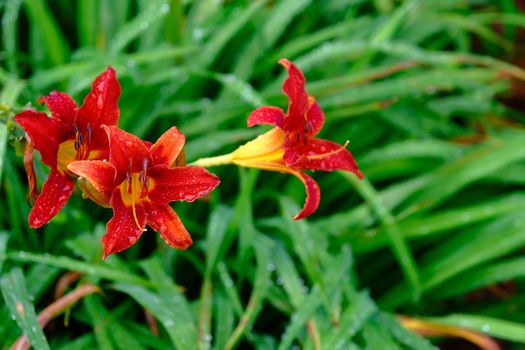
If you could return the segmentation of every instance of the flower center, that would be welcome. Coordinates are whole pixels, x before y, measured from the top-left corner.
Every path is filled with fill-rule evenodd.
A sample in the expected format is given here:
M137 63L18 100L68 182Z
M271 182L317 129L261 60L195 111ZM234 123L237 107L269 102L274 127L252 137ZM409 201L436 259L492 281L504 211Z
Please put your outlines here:
M91 142L92 130L90 122L88 123L86 128L86 132L84 133L81 132L76 124L74 126L75 137L74 144L74 148L76 152L76 160L82 160L86 159L89 154L89 145Z
M137 207L142 201L147 200L148 192L154 187L154 183L147 174L147 170L149 162L147 158L143 158L142 169L140 172L132 172L132 160L130 160L129 171L126 172L126 179L120 184L120 190L123 202L127 207L131 206L135 223L140 230L145 231L145 228L140 225L137 214Z
M59 146L57 157L57 168L62 172L72 174L68 171L67 166L70 163L75 160L83 160L96 159L101 155L100 151L90 149L90 145L92 140L92 129L91 124L88 123L86 130L83 134L75 123L74 127L75 137L66 141L62 142Z

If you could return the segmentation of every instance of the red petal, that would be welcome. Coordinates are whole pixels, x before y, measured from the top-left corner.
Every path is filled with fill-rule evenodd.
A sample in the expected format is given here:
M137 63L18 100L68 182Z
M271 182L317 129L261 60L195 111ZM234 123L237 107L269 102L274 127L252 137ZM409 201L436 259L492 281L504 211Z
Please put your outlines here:
M94 130L102 125L117 125L119 116L118 99L121 93L121 88L116 76L114 69L112 67L108 67L107 71L99 75L92 84L92 90L86 97L78 112L77 121L79 128L84 129L89 123Z
M90 183L91 183L96 190L107 194L111 193L115 187L114 183L116 175L116 170L113 165L105 161L94 160L92 161L73 161L68 165L68 169L75 174L86 179Z
M218 178L202 167L192 166L168 168L166 165L158 165L148 169L148 175L153 181L153 186L150 190L149 195L150 199L155 202L164 204L173 201L178 201L182 200L191 202L205 195L218 186L220 182Z
M185 137L176 127L172 127L167 131L159 138L155 144L153 144L149 150L154 161L154 164L164 164L170 166L174 163L183 147L185 142Z
M35 172L34 167L34 147L33 143L28 140L25 145L23 161L27 176L28 180L29 188L29 192L26 201L29 203L34 203L38 195L38 190Z
M170 246L177 249L185 249L192 245L192 239L179 218L171 207L167 205L152 205L148 208L147 219L148 225L156 231L160 233L161 238Z
M37 198L31 211L28 219L30 227L34 228L38 228L48 223L64 206L67 202L74 188L74 181L68 176L59 174L56 169L52 169L47 180L43 185L41 194Z
M270 106L264 106L259 108L258 108L252 112L248 118L247 125L249 127L256 125L263 124L267 124L274 125L282 129L284 123L285 117L286 117L284 113L281 108Z
M70 95L62 92L53 91L49 95L42 98L45 103L50 111L53 117L62 120L66 124L72 129L77 111L77 106L75 102Z
M323 127L325 118L324 113L317 102L313 97L310 97L311 103L310 107L307 113L307 132L309 137L313 137L313 136L317 135L322 128Z
M282 91L289 97L289 104L287 116L282 129L289 131L302 131L304 128L305 120L304 116L308 109L309 104L308 101L308 96L305 90L305 79L303 74L293 63L286 59L282 59L278 62L284 66L288 73L288 77L283 84Z
M299 213L292 218L295 220L303 219L307 217L314 213L318 207L320 202L320 190L317 183L309 176L301 172L295 172L294 174L302 181L305 186L306 192L306 197L305 202L303 207Z
M131 207L128 207L123 203L119 188L117 188L113 193L110 203L113 209L114 215L108 223L106 232L102 239L104 250L103 260L110 254L122 251L133 245L140 237L146 224L146 216L144 210L140 205L136 206L136 214L139 226L137 226Z
M301 169L331 171L339 169L353 172L360 177L362 176L352 155L344 146L324 139L310 139L307 144L296 143L286 144L286 151L284 157L286 164L294 168Z
M109 161L116 168L117 173L134 172L140 172L143 167L144 160L149 161L149 152L142 140L133 135L126 132L114 126L104 126L109 139L109 146L110 150Z
M51 167L55 167L57 163L57 159L58 147L63 137L63 127L64 123L58 119L50 118L44 113L29 111L25 111L16 115L14 119L25 131L31 139L30 142L34 143L34 148L38 150L41 154L43 163Z

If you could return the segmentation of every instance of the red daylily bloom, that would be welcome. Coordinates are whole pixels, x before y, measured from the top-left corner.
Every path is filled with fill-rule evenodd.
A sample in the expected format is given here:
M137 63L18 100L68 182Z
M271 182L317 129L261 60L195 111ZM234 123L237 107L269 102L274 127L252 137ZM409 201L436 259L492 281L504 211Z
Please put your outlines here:
M74 160L97 159L106 159L108 155L108 146L107 137L100 125L117 125L119 116L118 99L121 93L121 89L113 68L108 67L107 71L99 75L92 84L92 89L86 97L82 106L78 108L74 100L66 93L54 91L38 101L46 104L51 113L51 118L45 113L28 110L17 114L14 119L25 131L28 142L25 150L24 161L30 187L28 198L33 200L34 204L28 219L30 227L37 228L49 222L66 204L74 188L73 174L68 171L67 165ZM34 149L40 152L42 161L51 168L49 176L43 186L40 194L38 194L35 175L33 167L33 153Z
M84 161L76 161L69 164L69 170L88 181L98 191L110 198L109 203L113 209L114 215L107 225L107 230L102 239L104 247L104 258L113 253L122 251L134 244L145 230L146 224L160 233L161 237L171 246L178 249L184 249L192 245L192 240L179 218L168 203L174 201L192 201L212 191L219 183L219 179L203 168L194 166L173 167L184 144L185 136L174 126L161 136L156 143L150 146L138 138L113 126L104 126L109 139L109 162L100 160Z
M317 209L320 201L320 191L317 183L301 170L315 170L332 171L337 169L351 171L361 178L362 176L352 155L346 148L347 144L340 145L333 142L315 137L321 129L324 123L324 114L314 97L308 95L305 89L305 79L302 72L291 62L286 59L282 59L278 62L284 66L288 73L288 77L283 84L282 90L289 100L288 110L286 115L282 109L272 106L261 107L252 112L248 119L248 127L260 124L270 124L277 127L247 143L228 155L198 160L195 164L205 166L233 163L241 166L288 173L295 175L304 183L307 195L303 208L293 219L300 219L309 216Z

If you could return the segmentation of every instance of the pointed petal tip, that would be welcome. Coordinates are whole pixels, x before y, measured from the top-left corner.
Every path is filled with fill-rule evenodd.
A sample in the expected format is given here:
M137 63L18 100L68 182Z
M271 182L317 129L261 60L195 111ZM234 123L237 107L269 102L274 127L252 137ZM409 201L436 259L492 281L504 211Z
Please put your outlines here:
M292 65L294 64L289 60L285 58L282 58L277 62L287 69Z

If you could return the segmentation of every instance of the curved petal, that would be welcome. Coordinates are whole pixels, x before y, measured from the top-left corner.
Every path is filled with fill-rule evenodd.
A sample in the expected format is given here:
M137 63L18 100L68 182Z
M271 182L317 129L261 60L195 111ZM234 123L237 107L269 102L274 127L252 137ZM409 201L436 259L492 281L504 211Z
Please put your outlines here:
M148 207L147 218L147 223L154 230L160 233L161 238L170 246L177 249L185 249L192 245L192 239L179 218L173 209L167 205L151 205Z
M143 168L145 161L150 162L148 149L142 140L133 135L126 132L114 126L103 126L107 133L109 140L109 162L116 168L117 173L134 172L140 172Z
M152 201L163 204L174 201L187 201L191 202L209 193L219 185L220 181L216 176L212 174L202 167L192 166L169 168L165 165L158 165L148 169L148 177L153 180L150 184L150 190L148 196Z
M264 106L254 110L248 118L247 122L247 126L250 127L261 124L268 124L276 126L282 129L286 115L284 113L281 108L276 107L272 106Z
M295 175L302 181L305 186L306 194L306 198L303 207L298 214L293 217L294 220L297 220L305 218L309 216L316 211L319 205L320 201L320 190L316 181L309 176L301 172L297 172Z
M294 168L302 169L330 171L337 170L342 170L351 171L361 178L362 174L359 170L357 165L351 153L346 149L346 145L340 145L331 141L322 139L310 139L307 144L295 143L286 145L286 151L284 157L286 164Z
M108 69L97 77L92 84L92 89L89 94L85 97L83 104L79 109L76 122L80 128L85 129L89 123L94 130L102 125L117 125L119 116L118 99L121 93L121 87L116 77L116 73L112 67L108 67Z
M29 111L25 111L16 115L14 119L25 131L34 145L34 148L40 152L44 163L50 167L55 167L57 163L57 155L59 145L63 136L63 122L59 120L48 117L45 113Z
M322 128L324 124L325 118L324 113L317 102L314 98L310 96L310 106L307 113L306 131L309 137L313 137L313 136L317 135Z
M180 132L176 127L172 127L162 135L160 137L155 144L152 145L149 149L150 153L153 158L154 164L164 164L170 166L174 163L182 149L184 145L185 141L185 135Z
M30 228L38 228L46 224L64 207L72 193L74 186L74 181L67 175L61 175L56 169L52 169L47 180L46 181L43 186L40 194L37 198L32 209L31 210L28 219Z
M139 204L136 208L136 218L140 227L138 227L131 207L127 207L123 202L119 189L117 187L113 193L110 202L110 204L113 209L114 214L111 220L107 223L105 235L102 238L104 250L103 260L110 254L122 251L132 246L140 237L146 224L146 216L143 209Z
M34 147L33 142L27 141L25 146L23 159L24 167L26 171L29 187L29 192L26 198L27 203L34 203L38 195L38 190L36 177L34 167Z
M75 101L71 97L71 96L63 92L53 91L47 96L42 97L43 102L46 104L51 113L54 118L61 120L66 124L72 129L77 111L77 106Z
M289 99L289 104L287 117L282 128L288 131L301 131L304 129L305 119L305 114L308 110L309 103L308 100L308 95L305 89L305 79L303 74L293 63L288 60L283 58L278 62L288 71L288 77L284 82L282 88L283 93L287 95Z
M319 205L320 201L320 190L317 183L309 176L298 170L289 167L283 164L267 162L239 161L235 162L237 165L246 167L292 174L301 180L305 186L306 194L306 198L303 207L299 213L292 218L295 220L305 218L315 212Z
M74 174L87 180L97 191L109 194L112 192L115 187L114 183L116 175L116 170L113 165L105 161L95 160L91 161L73 161L66 167Z

